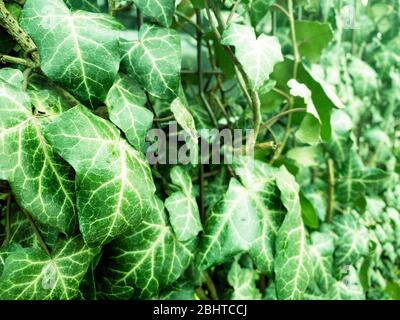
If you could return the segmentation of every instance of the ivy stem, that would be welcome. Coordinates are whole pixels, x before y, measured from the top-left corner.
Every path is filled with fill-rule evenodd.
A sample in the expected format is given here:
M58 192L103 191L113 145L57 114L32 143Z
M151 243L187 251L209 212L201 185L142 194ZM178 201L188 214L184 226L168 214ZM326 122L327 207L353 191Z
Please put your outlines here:
M187 16L181 12L177 10L175 13L176 15L184 20L193 26L196 30L196 31L200 31L200 32L204 33L204 31L199 24L193 21ZM196 9L196 13L198 11L199 9Z
M236 0L236 1L233 6L230 12L226 22L226 25L229 26L232 21L233 18L239 5L241 2L241 0Z
M248 150L252 150L256 143L260 128L261 120L261 107L259 98L257 92L253 88L253 86L244 69L242 65L235 55L230 46L222 46L227 53L235 66L236 72L238 76L239 83L245 96L253 110L253 124L254 134L251 139L247 142L248 146ZM209 0L205 0L205 7L209 21L215 37L218 42L221 42L221 34L226 27L226 25L218 8L213 1L210 2L213 9L214 14L218 22L220 30L218 30L213 21L209 5Z
M36 64L30 60L25 59L17 57L1 54L0 55L0 63L5 64L5 63L18 64L29 68L33 68L36 67Z
M297 79L298 73L298 67L301 62L301 58L297 42L295 23L294 13L293 6L293 0L287 0L288 6L288 11L282 7L279 9L286 14L289 20L291 37L292 44L294 52L293 77L293 79ZM292 119L293 113L289 113L288 121L287 123L283 140L270 162L272 164L280 157L282 153L285 148L290 136L292 123ZM293 108L294 102L294 98L290 96L289 101L289 110Z
M328 184L328 201L326 217L326 221L327 223L331 223L333 218L334 200L334 194L335 180L334 165L333 161L330 157L327 161Z
M23 91L27 91L29 83L29 78L33 70L32 68L28 68L24 71L23 76L23 82L22 87Z
M6 8L3 0L0 0L0 26L6 29L6 30L17 42L25 53L30 56L36 68L40 65L40 60L36 45L30 37L19 25L12 15Z
M290 19L290 15L288 11L282 6L276 3L273 3L271 6L271 7L279 10L284 14Z
M5 234L5 238L3 242L2 247L6 247L9 243L11 235L11 202L12 196L10 192L7 197L6 212L6 217Z
M294 61L293 78L295 79L297 78L298 70L299 65L301 61L301 59L297 42L297 38L296 34L295 23L294 13L293 6L293 2L292 0L288 0L288 9L290 26L292 43L294 52Z
M202 42L203 34L202 30L196 29L197 47L197 65L198 87L199 95L201 96L203 92L204 87L203 70L203 61ZM204 166L200 161L199 168L199 199L200 205L199 203L200 214L201 220L204 226L205 220L205 213L204 198L205 194L204 185ZM196 21L197 25L202 25L202 14L200 9L196 9ZM212 118L213 113L209 111L210 118ZM207 110L209 109L207 106Z
M23 210L33 230L38 241L42 248L49 257L51 257L51 253L41 235L39 230L36 225L30 214Z
M273 125L283 117L294 113L303 113L307 112L307 109L305 108L296 108L294 109L289 109L280 113L261 125L262 128L270 127Z
M215 285L211 277L208 273L205 273L205 283L209 292L210 296L212 300L219 300L219 299Z
M154 118L153 121L156 122L166 122L171 121L175 119L175 116L173 115L169 115L171 116L167 116L162 118Z

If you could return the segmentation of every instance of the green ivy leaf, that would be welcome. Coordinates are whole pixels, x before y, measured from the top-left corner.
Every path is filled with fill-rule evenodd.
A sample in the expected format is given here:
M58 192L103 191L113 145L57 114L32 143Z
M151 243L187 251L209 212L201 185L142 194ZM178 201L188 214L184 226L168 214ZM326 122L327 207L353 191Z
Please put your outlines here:
M46 0L28 0L23 9L21 19L21 25L37 44L42 63L41 68L48 78L62 85L84 102L93 106L104 100L109 89L115 80L119 67L120 56L118 34L116 30L121 28L120 24L107 15L77 11L72 14L62 0L54 0L50 2Z
M173 16L175 11L175 0L135 0L135 5L142 11L144 15L148 17L153 18L163 26L168 27L171 25Z
M235 171L238 175L242 183L246 188L250 198L252 207L257 211L257 223L258 227L256 237L251 246L249 253L257 268L262 272L268 275L272 274L273 270L275 251L275 243L278 230L284 219L285 211L281 203L279 191L277 187L275 178L276 170L260 161L255 161L251 159L246 159L243 161L239 161Z
M369 240L368 231L361 223L354 213L350 214L335 216L333 221L334 231L338 238L337 240L335 252L335 264L339 266L351 265L356 263L362 256L368 254L368 244Z
M144 107L147 100L145 93L141 87L130 77L121 74L111 88L106 99L110 120L124 132L128 141L138 150L142 150L147 132L151 128L153 121L153 113Z
M254 29L248 26L236 24L232 24L224 31L223 35L222 44L234 46L236 50L235 54L242 65L246 73L252 82L254 89L259 89L269 77L273 70L275 64L283 60L281 49L278 39L275 37L262 34L257 38Z
M185 106L180 98L176 98L172 103L170 107L171 111L173 114L177 122L182 128L189 137L191 139L192 143L197 144L198 142L198 134L195 126L195 122L193 117L186 107Z
M299 50L301 55L305 56L310 62L318 62L320 58L322 51L328 46L330 42L333 38L333 31L329 23L324 23L313 21L296 21L295 24L296 36Z
M297 81L307 86L307 87L312 93L312 100L318 113L319 118L321 122L321 137L323 141L328 141L331 136L331 121L330 121L332 110L343 107L336 100L331 98L327 89L322 80L318 78L306 67L300 63L298 71ZM284 62L277 64L271 77L273 79L277 82L278 89L288 92L289 88L287 85L288 81L292 79L293 75L293 61L286 58Z
M228 276L228 280L229 284L233 287L233 292L231 298L233 300L261 300L261 295L256 285L256 275L253 269L242 268L236 260L232 265L229 271Z
M289 173L285 167L281 167L276 176L278 188L280 189L282 201L288 212L278 232L276 241L275 274L275 282L278 299L302 299L312 277L312 266L310 257L308 251L308 247L306 242L305 229L302 221L299 194L299 187L293 176Z
M359 278L357 271L353 266L349 266L348 269L347 274L341 281L337 281L329 293L328 298L334 300L365 300L365 295L361 284Z
M85 274L93 257L98 253L99 249L91 249L85 245L80 236L64 241L60 241L55 248L51 257L47 256L40 248L32 248L18 249L7 256L5 263L4 270L0 278L0 299L73 299L79 294L79 285Z
M229 258L239 253L249 250L257 236L258 226L258 216L254 207L252 206L250 192L240 184L238 180L232 178L229 184L229 187L223 199L211 208L207 214L207 218L205 227L205 231L199 245L198 260L199 265L202 269L206 269L210 267L224 262Z
M97 13L101 11L100 10L97 4L99 2L96 0L64 0L64 1L68 7L72 10L83 10Z
M86 243L90 246L100 246L121 235L131 227L137 225L149 210L155 189L149 166L144 156L131 147L126 141L121 138L118 130L109 122L94 115L83 106L77 106L64 113L46 128L46 136L57 151L76 170L76 187L78 212L81 232Z
M175 166L170 173L172 183L177 186L180 190L172 193L165 201L165 206L169 213L170 221L176 236L179 241L186 241L191 240L196 237L199 232L203 230L200 219L199 210L193 192L193 188L191 178L188 172L181 167Z
M141 224L135 228L135 231L127 234L111 243L104 265L108 266L104 272L106 278L108 278L113 285L124 286L132 286L138 290L137 294L142 298L152 297L162 289L176 281L188 266L193 256L193 252L198 240L194 240L184 243L177 240L172 230L167 223L167 218L161 201L157 199L153 208L146 216Z
M311 237L312 243L309 248L310 248L310 257L312 262L313 268L314 280L320 291L324 294L328 294L334 284L336 280L333 276L333 254L335 249L333 237L328 233L314 232Z
M121 48L123 52L122 63L122 68L129 74L136 77L141 85L153 96L164 99L172 99L178 96L180 83L181 55L180 38L178 33L171 29L162 28L146 24L140 28L138 41L121 40Z
M253 0L252 2L251 0L250 15L251 21L253 26L256 26L266 15L270 7L275 1L276 0Z
M0 179L8 180L19 204L41 223L50 225L66 233L72 232L75 227L76 218L75 209L74 180L72 169L55 153L46 140L43 132L46 127L55 117L42 117L33 113L30 97L19 88L0 80ZM18 71L12 72L8 70L8 81L14 81L18 84L22 74ZM2 79L7 78L2 71Z
M365 62L357 58L353 57L349 66L349 73L353 79L355 92L361 97L369 96L370 95L377 91L379 83L378 80L378 76L375 70L369 65Z
M312 99L312 93L310 89L305 85L301 83L294 79L292 79L287 83L290 89L290 93L292 96L299 97L303 99L306 106L307 113L302 122L299 129L296 133L296 137L299 141L313 146L318 144L320 136L320 126L321 124L319 116Z

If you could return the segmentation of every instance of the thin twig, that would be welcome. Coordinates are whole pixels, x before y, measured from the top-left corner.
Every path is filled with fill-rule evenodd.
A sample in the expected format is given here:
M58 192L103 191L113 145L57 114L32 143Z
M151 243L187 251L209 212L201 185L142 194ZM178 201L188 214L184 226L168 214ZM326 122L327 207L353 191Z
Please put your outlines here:
M219 300L218 294L214 283L212 279L208 273L206 273L205 276L205 283L209 293L212 300Z
M294 14L293 7L293 0L287 0L288 6L288 12L282 7L279 9L286 14L289 20L292 44L294 52L293 78L296 79L298 74L298 67L301 62L301 58L297 42L295 24ZM293 113L289 113L288 121L286 127L284 137L282 142L279 146L276 152L270 162L272 164L280 157L282 153L285 148L290 136L292 123L292 119ZM294 102L294 98L290 96L289 103L289 110L293 108Z
M216 117L205 95L204 96L204 92L201 92L200 94L200 98L204 105L205 105L207 112L208 113L213 124L215 128L218 128L218 122Z
M3 242L2 247L6 247L9 244L11 236L11 202L12 196L10 192L7 197L6 212L6 219L5 234L5 238Z
M154 118L153 121L156 122L166 122L171 121L175 119L175 116L173 115L171 115L166 117L160 118Z
M203 70L203 75L222 75L223 73L222 71L218 70ZM197 69L196 71L192 70L184 69L180 71L182 72L180 73L185 74L197 74Z
M191 18L187 16L181 12L177 10L175 12L176 15L184 20L190 24L198 31L204 34L205 33L201 26L197 23L190 19ZM196 12L198 10L197 8Z
M202 44L203 32L197 28L196 32L197 44L197 63L198 85L198 89L199 95L202 95L204 89L203 68L203 63ZM199 169L199 199L200 204L199 207L201 220L204 226L205 220L205 207L204 200L205 196L204 183L204 165L200 162ZM202 14L200 9L196 9L196 21L197 25L202 25ZM210 117L212 118L212 113L210 113Z
M50 251L48 248L40 233L40 232L30 214L23 210L33 230L38 241L42 248L50 258L51 255Z
M242 0L236 0L236 1L233 6L228 17L227 22L226 20L226 25L229 26L239 5L241 1Z
M33 70L32 68L28 68L24 71L23 76L23 82L22 87L23 91L27 91L29 83L29 78Z
M298 48L296 32L295 25L295 21L293 7L293 2L292 0L288 0L288 7L289 17L291 36L292 40L292 44L294 52L294 61L293 78L296 79L297 77L298 71L298 67L301 61L300 53Z
M0 55L0 63L4 64L6 63L17 64L30 68L35 68L36 66L36 64L30 60L25 59L17 57L1 54Z
M274 8L279 10L283 13L289 18L290 18L290 14L289 13L285 8L280 5L276 3L273 3L271 6L271 8Z
M283 117L294 113L303 113L307 112L307 109L305 108L297 108L295 109L289 109L280 113L269 120L261 125L262 128L267 128L272 126L273 125Z
M284 91L279 89L279 88L274 87L272 90L278 94L284 97L289 101L291 97L285 92Z
M326 217L326 222L328 223L332 223L334 204L334 194L335 180L334 165L333 161L330 157L327 161L328 184L328 201Z

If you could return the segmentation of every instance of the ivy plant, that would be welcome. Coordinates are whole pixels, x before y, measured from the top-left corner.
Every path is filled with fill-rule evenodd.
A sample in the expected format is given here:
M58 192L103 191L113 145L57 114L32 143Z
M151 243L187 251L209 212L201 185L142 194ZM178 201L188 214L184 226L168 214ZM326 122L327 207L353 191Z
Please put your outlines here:
M400 68L400 1L226 0L0 0L0 299L215 299L310 299L400 299ZM217 141L224 131L228 136L248 130L252 134L242 136L233 161L214 162L215 155L224 157L230 149ZM168 153L155 148L156 133L163 132ZM204 157L204 146L215 152Z

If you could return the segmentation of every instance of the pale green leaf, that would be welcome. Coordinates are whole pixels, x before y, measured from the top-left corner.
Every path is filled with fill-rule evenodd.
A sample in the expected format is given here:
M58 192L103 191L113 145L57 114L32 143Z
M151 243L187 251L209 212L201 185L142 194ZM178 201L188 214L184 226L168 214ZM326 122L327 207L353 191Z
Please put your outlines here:
M4 270L0 278L0 299L6 299L33 300L40 299L73 299L78 295L80 283L84 276L92 259L100 249L91 249L85 245L80 237L75 237L65 241L60 241L55 248L50 258L43 250L38 248L30 248L20 249L13 252L8 256L5 262Z
M305 229L302 221L299 194L299 187L293 176L289 173L285 167L281 167L276 176L278 188L280 189L282 201L288 212L278 232L276 243L275 272L275 281L278 299L302 299L312 277L312 266L306 241Z
M21 25L32 38L38 47L41 60L41 69L50 79L62 85L84 102L94 105L104 100L109 89L113 83L118 71L120 58L118 33L114 30L121 26L106 15L79 11L72 13L62 0L28 0L22 12Z
M122 130L125 134L127 139L139 152L143 147L146 135L148 131L151 127L153 122L153 116L152 112L144 107L147 99L144 90L131 78L124 75L119 75L117 80L111 88L106 99L110 120Z
M250 13L250 17L253 25L255 26L264 18L268 11L270 7L275 1L276 0L254 0L252 1L251 2Z
M135 5L142 11L144 15L148 17L153 18L163 26L168 27L171 25L173 16L175 11L175 0L135 0Z
M249 157L237 162L235 171L246 188L251 200L252 206L257 212L257 223L258 227L256 237L251 246L249 253L257 268L262 272L269 275L273 273L273 269L275 252L275 243L277 234L280 226L284 218L285 211L279 198L280 196L279 191L276 185L275 176L276 170L261 161L255 161Z
M252 83L254 89L259 89L269 77L273 70L275 64L283 60L280 43L276 37L262 34L257 38L254 30L252 27L236 24L232 24L223 32L223 37L222 44L227 45L235 46L235 54L242 65L245 71Z
M362 287L357 270L353 266L349 266L347 272L345 276L341 281L337 281L332 288L329 293L328 298L332 300L365 300L365 294Z
M296 21L295 24L296 36L299 50L301 55L307 58L311 62L318 62L320 58L322 51L327 48L328 45L333 38L333 32L331 27L329 23L324 23L313 21Z
M117 128L107 121L92 114L89 110L82 106L77 106L64 113L46 128L46 136L57 151L76 170L76 188L78 212L81 232L86 243L91 246L98 246L106 243L125 232L131 227L137 225L150 208L155 188L148 163L143 155L131 147L126 141L122 139Z
M172 230L167 223L167 218L161 201L157 199L153 208L146 216L143 221L136 227L134 232L129 233L111 243L104 265L106 266L105 275L113 285L122 286L132 286L138 291L134 291L142 298L147 298L155 295L163 288L173 283L178 279L188 266L192 258L197 241L195 240L184 243L178 242Z
M233 287L233 292L231 296L232 300L261 300L261 294L258 289L256 285L256 272L252 269L242 268L236 260L232 265L229 271L228 276L228 280L229 284Z
M193 187L190 174L181 167L175 166L170 173L172 183L177 186L180 190L172 193L165 201L165 206L169 213L170 221L176 236L179 241L185 241L192 240L202 229L200 218L199 211L193 191Z
M181 59L181 50L179 34L173 30L145 24L141 28L139 34L139 40L135 41L121 40L121 47L123 54L121 67L130 75L135 76L141 85L152 95L159 98L168 99L172 99L178 96L180 81Z
M175 118L178 123L189 137L193 143L197 144L198 142L198 134L195 125L194 119L190 112L187 109L180 98L176 98L172 103L170 107L172 112L173 113Z
M291 79L288 83L288 87L290 88L290 94L295 97L299 97L303 99L306 106L307 113L304 118L301 124L299 129L296 133L296 136L299 141L312 145L316 145L319 141L320 133L320 124L321 126L320 118L313 101L312 96L312 92L306 85L299 82L295 79Z
M339 266L355 264L361 257L368 254L368 246L369 240L368 231L361 223L360 219L353 213L349 214L335 216L333 221L334 231L337 236L337 239L335 251L335 264Z
M222 263L232 256L250 249L258 234L258 216L256 210L251 201L250 191L243 187L238 180L232 178L224 198L211 208L207 214L205 230L199 246L198 261L201 268L206 269L212 266Z
M334 240L332 236L328 233L314 232L311 237L312 243L309 250L314 272L314 280L320 291L326 294L329 292L336 281L333 276L333 254L335 249L334 244Z
M72 169L54 152L45 139L43 129L55 118L51 116L46 117L34 114L29 96L19 88L0 80L0 179L8 180L18 203L36 219L42 223L47 224L67 233L72 232L75 227L76 218L75 209L74 178Z

